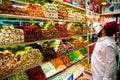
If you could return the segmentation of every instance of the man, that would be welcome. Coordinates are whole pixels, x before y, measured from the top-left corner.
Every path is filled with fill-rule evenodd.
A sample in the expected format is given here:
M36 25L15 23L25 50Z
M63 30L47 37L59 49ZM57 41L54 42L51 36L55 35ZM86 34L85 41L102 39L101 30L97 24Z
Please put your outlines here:
M107 22L105 26L99 26L97 25L95 29L98 34L98 38L99 37L95 46L91 59L91 63L93 78L93 80L115 80L116 72L116 66L117 66L116 62L117 50L117 46L115 41L113 37L112 38L113 34L115 34L116 33L118 29L117 30L117 26L116 22L109 22L108 24Z

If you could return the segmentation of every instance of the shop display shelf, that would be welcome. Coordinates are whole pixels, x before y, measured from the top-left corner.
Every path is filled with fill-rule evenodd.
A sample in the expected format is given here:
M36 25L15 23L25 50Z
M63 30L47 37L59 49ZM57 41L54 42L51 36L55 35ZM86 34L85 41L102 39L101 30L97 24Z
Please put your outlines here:
M69 37L59 38L54 39L42 40L37 41L25 42L19 43L7 44L0 44L0 48L2 48L14 46L26 45L33 44L41 42L49 42L57 40L63 40L73 38L82 36L86 36L87 34L86 35L82 35ZM88 41L85 41L86 44Z
M35 64L37 65L34 65L28 68L21 70L17 72L12 73L6 76L1 77L0 80L4 80L6 78L11 77L9 76L16 75L18 73L23 72L30 69L41 65L39 64Z
M49 20L55 21L68 22L81 22L79 21L75 21L69 20L65 20L52 18L44 18L38 17L26 16L18 15L6 14L0 14L0 17L6 18L4 17L11 18L15 18L22 19L26 19L24 20L29 19L37 20L48 21L46 20L51 21Z
M85 56L85 57L77 62L72 64L72 65L61 71L51 76L46 78L46 80L51 80L53 77L61 74L67 70L71 67L78 63L83 61L87 59L88 57L89 56Z
M28 67L25 69L20 70L17 72L12 73L8 75L1 77L0 76L0 80L3 79L4 80L4 79L13 75L17 75L16 74L30 69L36 67L41 65L39 64L43 64L47 62L43 62L43 63L38 64L40 63L34 65L30 67ZM50 77L54 77L54 76L62 73L67 70L72 66L87 59L88 55L87 54L83 56L85 57L83 58L77 62L72 64L72 65L68 67L62 71L59 72L47 78L46 80L52 78ZM80 50L85 48L79 48L81 49L77 49ZM77 50L72 50L75 51ZM25 44L24 42L23 44ZM28 43L27 42L27 44L28 44ZM10 46L10 45L9 44L9 46ZM61 56L62 56L62 55L61 54ZM51 61L51 60L50 59L50 61Z
M78 9L85 11L86 11L86 9L74 6L68 3L63 2L58 0L55 0L55 2L62 3L64 4L75 8ZM29 2L25 2L13 0L9 0L9 1L20 4L25 4L23 5L29 4Z
M52 21L67 22L79 22L81 21L69 20L65 20L54 18L45 18L39 17L25 16L19 15L5 14L0 14L0 17L3 18L9 18L14 19L12 18L17 19L19 20L11 20L14 21L20 21L21 22L27 20L43 21ZM46 40L42 40L29 42L24 42L20 43L10 44L0 45L0 48L8 47L15 46L26 45L42 42L49 42L57 40L70 39L71 38L83 36L87 36L89 34L83 34L85 35L81 35L77 36L79 35L70 37L59 38ZM72 65L61 71L57 73L52 75L52 76L46 78L46 80L50 80L49 79L51 80L52 77L56 77L55 76L63 73L73 66L75 66L75 64L77 64L87 59L88 59L88 54L86 53L82 59L77 62L72 64ZM16 74L27 70L33 68L37 66L41 66L39 65L43 63L44 65L44 62L36 64L35 64L30 67L25 68L27 69L22 69L18 71L5 76L1 78L0 79L0 80L3 79L7 78L8 77ZM71 7L80 11L82 12L80 13L84 12L82 13L86 13L87 10L83 8L77 7L67 3L60 1L56 0L54 1L58 3L56 4L60 3L67 6ZM22 5L26 5L30 3L26 2L23 2L18 0L8 0L16 4ZM88 41L88 39L83 42L88 43L89 39ZM88 44L87 45L84 47L88 47ZM78 50L82 49L84 48L81 48ZM83 14L85 15L87 14ZM74 49L73 51L75 51Z
M19 43L10 44L0 45L0 48L8 47L15 46L26 45L38 43L42 41L43 42L48 42L56 40L57 39L51 39L49 40L45 40L35 41L31 42Z

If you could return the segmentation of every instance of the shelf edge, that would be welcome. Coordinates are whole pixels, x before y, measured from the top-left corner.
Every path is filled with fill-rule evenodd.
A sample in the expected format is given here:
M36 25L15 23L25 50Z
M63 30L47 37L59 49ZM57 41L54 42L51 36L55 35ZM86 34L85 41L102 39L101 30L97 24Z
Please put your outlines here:
M85 56L84 58L75 63L73 63L73 64L62 71L59 72L45 79L48 80L56 75L57 75L61 74L67 70L71 67L78 63L87 59L88 57L89 56Z

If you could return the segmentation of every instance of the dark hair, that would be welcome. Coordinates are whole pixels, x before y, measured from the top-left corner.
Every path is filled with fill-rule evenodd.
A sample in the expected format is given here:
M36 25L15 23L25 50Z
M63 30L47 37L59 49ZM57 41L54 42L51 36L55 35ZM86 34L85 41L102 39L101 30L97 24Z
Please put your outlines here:
M105 30L105 34L108 36L113 36L113 33L107 30L106 27L105 25L103 29Z

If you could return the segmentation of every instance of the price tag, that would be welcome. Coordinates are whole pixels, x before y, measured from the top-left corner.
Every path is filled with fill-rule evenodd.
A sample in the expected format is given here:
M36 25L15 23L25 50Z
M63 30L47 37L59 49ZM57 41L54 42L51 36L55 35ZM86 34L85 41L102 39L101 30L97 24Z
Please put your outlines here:
M0 4L2 4L2 0L0 0Z

